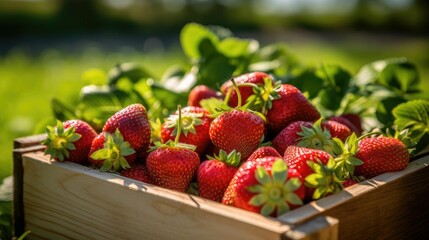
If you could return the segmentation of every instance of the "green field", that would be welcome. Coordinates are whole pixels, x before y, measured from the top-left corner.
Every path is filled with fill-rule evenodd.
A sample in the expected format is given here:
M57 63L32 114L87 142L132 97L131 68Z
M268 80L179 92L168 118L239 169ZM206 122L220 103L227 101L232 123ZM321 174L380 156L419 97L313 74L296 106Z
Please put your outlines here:
M42 121L52 118L50 100L54 97L69 103L75 102L79 95L79 89L86 84L81 78L82 73L89 68L98 68L107 70L117 63L126 62L139 62L156 76L160 76L168 66L186 61L180 50L144 53L133 49L128 49L120 51L105 51L95 48L85 48L81 51L73 52L61 52L51 49L44 50L39 54L30 55L19 49L15 49L0 57L0 105L2 109L0 115L0 180L12 173L12 142L14 138L39 132L44 129ZM429 89L429 56L424 53L429 52L429 45L425 39L404 39L390 43L385 43L381 41L369 44L361 39L333 43L327 40L318 41L314 40L301 41L295 40L289 43L290 51L298 56L301 61L309 65L317 65L322 63L339 64L354 73L363 65L375 60L392 57L407 57L419 67L423 84L425 89Z

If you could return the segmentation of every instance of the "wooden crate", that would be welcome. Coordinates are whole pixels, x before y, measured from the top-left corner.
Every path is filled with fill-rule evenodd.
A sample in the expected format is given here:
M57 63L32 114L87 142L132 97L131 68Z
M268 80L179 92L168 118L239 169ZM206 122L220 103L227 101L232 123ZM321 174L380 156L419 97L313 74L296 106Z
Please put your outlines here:
M38 144L43 136L35 136L15 140L14 160L15 194L14 205L14 224L16 236L28 229L32 231L31 239L223 239L388 239L408 239L429 236L429 156L421 157L410 163L408 168L403 171L384 174L348 188L342 192L308 204L276 218L270 218L191 195L172 191L126 178L115 174L105 173L83 166L67 162L51 162L41 153L42 147Z

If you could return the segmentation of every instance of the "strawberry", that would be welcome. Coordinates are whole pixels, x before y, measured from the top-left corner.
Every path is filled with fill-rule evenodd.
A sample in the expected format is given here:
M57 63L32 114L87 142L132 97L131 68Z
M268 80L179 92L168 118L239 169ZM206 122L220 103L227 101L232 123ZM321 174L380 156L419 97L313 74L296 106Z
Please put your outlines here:
M348 187L356 184L357 182L354 180L350 178L351 179L348 179L342 182L342 184L343 188L347 188Z
M149 146L151 134L150 126L147 115L147 112L144 106L140 104L133 104L128 106L117 112L107 120L103 128L103 131L113 134L118 128L125 141L127 141L136 152L147 151Z
M276 157L264 157L251 161L247 161L239 168L225 193L222 203L250 211L260 213L265 216L269 216L276 217L304 203L302 202L305 193L303 179L296 171L288 168L283 159Z
M181 133L182 133L179 138L179 142L194 145L196 146L196 151L198 154L202 154L210 142L209 133L210 124L212 119L209 116L209 112L203 108L197 107L186 107L181 110L182 113L181 117L182 121L180 125L182 126ZM164 123L161 128L161 132L162 142L166 143L166 142L170 140L174 140L178 131L178 113L176 112L175 114L170 116Z
M340 179L337 176L335 172L335 161L327 152L315 149L293 146L287 148L284 154L284 159L290 168L295 169L305 180L306 183L305 200L318 199L332 193L335 193L343 189Z
M107 132L101 132L93 141L88 155L88 159L91 163L100 168L101 171L118 171L122 169L130 168L130 164L132 164L135 160L137 155L134 149L130 145L129 143L125 141L118 128L113 135Z
M362 125L362 121L361 117L357 114L349 113L339 116L346 119L350 121L357 129L357 133L356 133L358 136L362 134L363 130Z
M209 156L209 160L205 161L199 166L197 174L197 179L199 195L200 196L214 201L221 202L223 196L225 191L238 168L238 166L241 160L241 154L234 151L228 154L224 151L222 149L217 157L215 154L214 158L210 157Z
M327 120L322 122L322 127L323 129L327 129L329 131L332 138L338 138L342 141L345 141L352 133L352 132L349 127L346 126L346 125L336 121L332 120Z
M154 147L146 159L146 165L150 177L156 185L166 188L182 192L185 192L188 188L198 168L200 161L198 154L194 151L195 146L178 142L181 134L182 124L181 114L182 114L180 105L178 108L178 122L177 133L174 142L171 140L163 144L159 142L156 142Z
M242 159L246 159L258 146L264 134L264 120L256 113L247 109L246 106L241 107L241 92L233 80L234 87L236 88L236 92L238 96L238 105L236 108L232 108L225 106L221 107L221 111L215 119L211 123L209 131L210 138L213 144L218 148L228 152L235 150L241 153Z
M131 168L121 171L120 175L136 180L147 183L152 183L152 181L149 176L148 173L147 169L144 164L138 163L133 165L132 164Z
M350 129L350 131L355 133L358 137L359 136L362 134L362 130L360 130L351 122L346 118L341 116L335 116L330 118L329 119L329 120L337 122L342 124L346 126Z
M48 137L41 143L46 146L45 154L50 154L50 158L62 161L66 160L69 161L81 164L87 163L87 156L90 149L91 143L97 134L93 128L87 123L81 120L68 120L63 123L57 119L57 127L48 126L47 131Z
M274 157L282 157L273 147L265 146L263 146L254 151L247 159L246 161L253 161L259 158L271 156Z
M223 113L214 119L210 126L209 135L210 133L210 138L215 146L228 152L235 150L241 153L242 159L246 159L258 146L264 133L264 123L261 117L251 112L234 109Z
M356 167L356 174L364 176L366 178L371 178L386 172L399 171L404 169L407 167L410 157L407 147L403 142L395 138L387 137L379 137L375 138L364 138L359 141L358 146L358 151L355 157L363 161L362 165Z
M268 126L272 134L276 135L283 129L291 123L298 120L305 121L315 121L320 118L320 114L317 110L299 90L295 87L291 85L287 84L282 84L278 92L280 96L279 98L272 101L272 105L269 109L267 113L267 118Z
M246 86L246 84L263 85L264 83L264 79L267 78L272 79L270 75L262 72L253 72L238 76L233 78L238 86L241 95L242 101L245 103L250 96L254 94L253 87L251 86ZM224 95L227 95L231 88L230 97L228 103L229 106L234 107L238 106L238 98L236 90L233 87L232 81L228 80L221 86L221 90Z
M190 92L188 96L188 106L201 107L200 102L201 100L211 98L215 98L222 99L222 94L204 85L196 85Z
M304 127L308 128L312 128L313 124L314 123L303 121L295 121L290 124L281 131L272 141L272 145L280 154L284 154L285 150L290 146L293 145L297 145L302 136L297 134L303 131L302 128Z

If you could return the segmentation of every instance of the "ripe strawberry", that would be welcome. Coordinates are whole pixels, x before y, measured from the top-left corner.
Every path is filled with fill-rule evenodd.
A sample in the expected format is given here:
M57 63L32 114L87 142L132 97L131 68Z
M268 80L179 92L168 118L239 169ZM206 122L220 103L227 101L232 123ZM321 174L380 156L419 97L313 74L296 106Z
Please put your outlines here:
M197 107L186 107L181 110L182 111L181 120L182 118L181 127L182 125L181 134L179 138L179 142L194 145L196 146L196 151L198 154L202 154L210 142L209 133L210 124L212 119L209 116L209 112L203 108ZM176 112L175 114L170 116L164 123L161 128L161 132L162 142L165 143L170 140L174 140L178 131L178 113Z
M132 104L119 111L109 118L106 122L103 128L104 132L114 133L118 128L125 141L127 141L136 152L147 151L149 146L151 134L150 125L147 117L147 113L145 107L140 104Z
M291 169L295 169L306 181L306 187L305 200L318 199L332 193L335 193L343 189L340 181L335 172L335 161L328 153L320 150L294 146L289 146L285 152L284 159L285 161Z
M272 141L272 145L280 154L284 154L285 150L290 146L293 145L297 145L302 136L297 134L303 131L302 128L304 127L308 128L312 128L313 124L312 122L300 121L295 121L290 124L281 131Z
M107 132L101 132L93 141L88 155L88 159L91 163L100 168L101 171L118 171L122 169L130 168L130 164L134 163L137 154L133 148L131 148L130 144L124 140L118 128L113 135Z
M356 166L356 174L364 176L366 178L371 178L386 172L399 171L404 169L407 167L410 157L408 150L405 144L396 138L386 137L379 137L375 138L364 138L358 142L358 151L355 157L365 162L360 166Z
M47 146L44 154L51 154L50 158L62 161L66 160L80 164L84 164L88 162L87 157L92 141L97 135L94 129L87 123L81 120L68 120L63 123L57 119L57 127L48 126L47 131L48 137L41 143Z
M265 73L261 72L253 72L238 76L233 78L237 85L240 91L242 102L245 103L250 96L254 94L253 87L251 86L240 86L240 84L249 84L264 85L264 78L268 78L271 79L271 76ZM238 98L236 90L232 89L230 97L228 103L229 106L234 107L238 106ZM221 90L224 95L227 95L229 90L233 87L232 81L228 80L221 86Z
M276 217L298 206L303 204L304 192L304 185L302 177L294 170L288 168L283 159L276 157L265 157L251 161L247 161L239 168L225 193L222 203L250 211L260 213L265 216L269 216Z
M362 134L363 130L362 125L362 120L360 116L358 114L348 113L349 114L344 114L340 116L350 121L357 129L357 133L356 133L358 136Z
M246 159L258 146L264 134L264 121L258 113L247 109L247 106L241 106L242 101L241 96L241 92L236 84L234 79L232 79L233 84L237 94L238 100L238 104L236 108L231 108L225 105L221 106L220 111L210 125L209 135L212 142L216 147L229 153L234 150L240 152L242 159Z
M225 151L221 150L218 157L215 154L214 158L209 157L209 160L205 161L199 166L197 174L197 179L199 195L200 196L214 201L221 202L223 196L225 191L238 168L238 166L241 160L241 154L234 151L228 154Z
M354 180L350 178L351 179L348 179L342 182L343 187L346 188L350 186L355 185L357 182Z
M152 181L149 176L148 173L147 169L144 164L138 163L133 165L132 164L131 168L121 171L120 175L136 180L147 183L152 183Z
M282 84L280 89L278 93L281 97L272 101L272 105L267 114L267 120L270 131L275 135L279 133L283 129L291 123L298 120L305 121L315 121L320 118L320 114L317 110L299 90L295 87L291 85L287 84Z
M188 96L188 106L201 107L200 102L201 100L211 98L215 98L222 99L222 94L204 85L196 85L190 92Z
M176 137L174 142L171 140L163 144L159 142L155 143L154 151L149 154L146 160L146 166L150 176L154 183L159 186L170 189L182 192L185 192L188 188L192 179L196 173L200 162L198 154L194 152L195 146L181 143L179 143L179 137L181 134L181 113L182 113L180 105L178 111L179 118Z
M352 131L345 125L339 122L332 120L327 120L323 122L322 123L322 127L323 129L327 129L329 131L332 138L338 138L342 141L345 141L352 133Z
M350 131L355 133L358 136L360 136L362 132L362 130L360 130L352 123L346 118L341 116L335 116L330 118L329 119L329 120L337 122L342 124L346 126L350 129Z
M263 146L254 151L247 159L246 161L255 161L256 159L270 156L275 157L282 157L273 147L265 146Z
M237 109L235 109L223 113L214 119L210 126L209 134L211 140L215 146L229 153L234 150L240 152L242 156L242 159L246 159L258 146L264 133L264 123L261 117L251 112Z

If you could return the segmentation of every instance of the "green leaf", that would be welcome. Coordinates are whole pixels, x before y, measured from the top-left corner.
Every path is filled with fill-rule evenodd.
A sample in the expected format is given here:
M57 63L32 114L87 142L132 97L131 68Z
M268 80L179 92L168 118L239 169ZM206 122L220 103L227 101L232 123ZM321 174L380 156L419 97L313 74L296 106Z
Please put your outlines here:
M324 82L323 78L319 77L313 70L306 70L300 74L295 77L291 78L287 83L293 85L298 88L302 93L307 92L309 96L309 100L314 98L318 95L320 90L323 89L324 83Z
M183 27L180 36L180 41L184 52L189 58L194 59L201 57L200 47L202 40L210 41L215 47L219 40L217 36L212 32L202 25L195 23L189 23Z
M61 121L71 120L72 119L76 119L77 117L73 108L63 103L57 99L55 98L53 98L51 102L51 104L54 115L55 118Z
M243 56L250 54L255 51L258 47L259 45L257 41L253 40L248 40L236 38L226 38L218 44L218 51L222 53L225 56L231 58L235 58Z
M394 123L398 128L398 130L409 129L410 133L410 138L415 142L417 142L418 150L422 149L422 144L427 145L427 143L422 143L422 139L424 136L429 134L429 101L423 100L413 100L401 104L394 108L392 112L395 118Z
M320 90L319 94L320 100L321 105L325 107L330 110L336 110L340 108L343 99L349 90L350 88L351 74L344 69L338 66L332 65L322 66L317 70L316 74L324 80L324 87Z
M125 78L129 79L132 83L135 83L142 79L147 78L151 78L153 77L148 71L138 64L136 63L123 63L117 65L109 71L108 76L108 82L109 86L113 86L117 84L119 80Z
M386 66L380 74L379 79L380 83L385 86L392 87L397 89L404 93L413 92L418 92L419 90L418 86L420 81L419 80L418 72L415 65L409 62L405 58L401 61L396 61L391 63Z
M392 111L396 106L406 101L406 100L401 97L389 97L387 98L382 100L378 103L376 111L376 116L377 118L383 125L388 127L393 125L394 121L394 115L393 117Z
M217 112L216 108L217 109L221 107L220 106L223 104L223 100L216 98L207 98L209 99L204 99L200 101L200 105L205 109L211 113L209 114L216 114Z
M201 64L198 74L198 84L203 84L208 86L212 88L217 88L217 86L221 84L227 80L230 79L237 67L231 63L225 56L220 55L216 57L209 59Z

